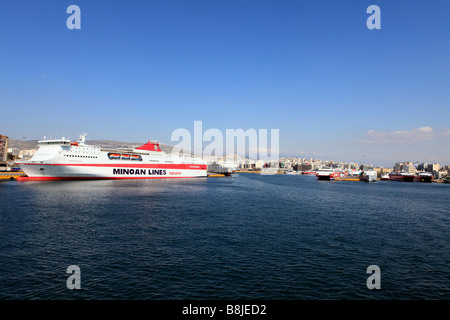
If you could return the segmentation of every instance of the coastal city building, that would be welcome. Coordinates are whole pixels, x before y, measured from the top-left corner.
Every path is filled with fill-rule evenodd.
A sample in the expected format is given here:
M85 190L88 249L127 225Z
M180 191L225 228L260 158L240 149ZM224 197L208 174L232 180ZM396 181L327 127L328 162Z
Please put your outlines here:
M9 139L7 136L1 135L0 136L0 166L6 166L7 162L8 154L8 143Z
M385 168L383 167L381 171L382 174L388 174L392 172L393 170L393 168Z
M412 174L417 174L421 172L430 172L436 180L449 176L450 168L448 165L442 166L438 163L416 162L409 161L397 162L391 167L374 166L371 164L360 164L353 162L346 162L330 160L325 160L309 157L282 157L277 161L267 161L250 159L233 154L224 156L210 156L204 159L208 164L217 164L228 167L231 165L235 170L254 171L259 171L265 168L278 168L279 173L298 172L311 172L320 170L324 168L329 168L345 172L350 175L358 175L365 170L375 170L378 176L386 175L394 171ZM0 134L0 167L13 166L16 160L30 160L37 151L37 148L29 148L33 145L28 145L27 149L18 147L22 145L16 145L6 136Z
M426 171L431 172L435 172L439 171L440 167L440 164L438 163L431 163L433 164L428 164L427 167Z
M410 161L406 162L396 162L394 166L394 171L399 172L404 172L414 174L416 171L416 166Z

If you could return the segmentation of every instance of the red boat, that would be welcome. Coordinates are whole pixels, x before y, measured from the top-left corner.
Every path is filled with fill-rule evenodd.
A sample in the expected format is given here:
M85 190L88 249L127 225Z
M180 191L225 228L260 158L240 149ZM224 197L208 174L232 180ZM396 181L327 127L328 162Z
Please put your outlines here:
M332 169L322 169L318 171L317 170L316 176L318 179L319 180L333 180L336 178L342 177L341 176L341 172L337 171L335 171Z
M395 181L413 182L415 178L415 175L410 173L402 172L391 172L389 175L389 179Z
M427 172L423 172L416 174L416 176L414 177L414 181L419 182L431 182L433 181L433 177L431 173Z

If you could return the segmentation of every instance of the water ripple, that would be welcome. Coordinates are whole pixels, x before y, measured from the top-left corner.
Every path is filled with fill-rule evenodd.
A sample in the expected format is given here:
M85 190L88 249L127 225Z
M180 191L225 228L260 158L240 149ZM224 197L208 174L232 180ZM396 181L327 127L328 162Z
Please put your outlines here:
M450 225L448 186L433 184L323 182L307 176L261 176L254 174L242 174L231 178L170 181L101 181L46 183L10 182L0 185L0 299L449 299ZM366 268L373 264L380 266L382 273L382 290L368 290ZM68 290L66 267L75 264L81 268L81 290Z

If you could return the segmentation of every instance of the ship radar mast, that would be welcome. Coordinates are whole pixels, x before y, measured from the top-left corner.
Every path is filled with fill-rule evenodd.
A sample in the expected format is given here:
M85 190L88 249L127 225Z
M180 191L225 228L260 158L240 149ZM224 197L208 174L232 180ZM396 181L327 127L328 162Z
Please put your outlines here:
M78 141L77 141L79 145L84 145L85 143L86 138L87 134L85 133L81 133L79 136L79 137Z

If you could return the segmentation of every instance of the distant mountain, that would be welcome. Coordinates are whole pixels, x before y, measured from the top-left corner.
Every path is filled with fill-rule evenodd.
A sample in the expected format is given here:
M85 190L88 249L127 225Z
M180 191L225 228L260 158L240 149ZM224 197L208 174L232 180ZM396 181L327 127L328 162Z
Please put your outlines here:
M139 142L135 143L111 140L87 140L85 144L100 146L104 148L114 148L125 147L127 148L138 147L144 144L144 142L139 143ZM37 149L38 145L37 140L32 140L26 141L15 139L9 139L8 148L19 149ZM160 147L162 151L169 153L173 150L173 146L168 145L160 143Z
M8 148L19 149L37 149L38 147L37 140L31 140L27 141L15 139L9 139L8 146Z
M137 147L141 146L147 142L127 142L112 140L88 140L87 139L86 144L91 145L95 145L100 146L104 148L130 148ZM160 147L163 152L171 153L173 146L168 145L160 143Z

